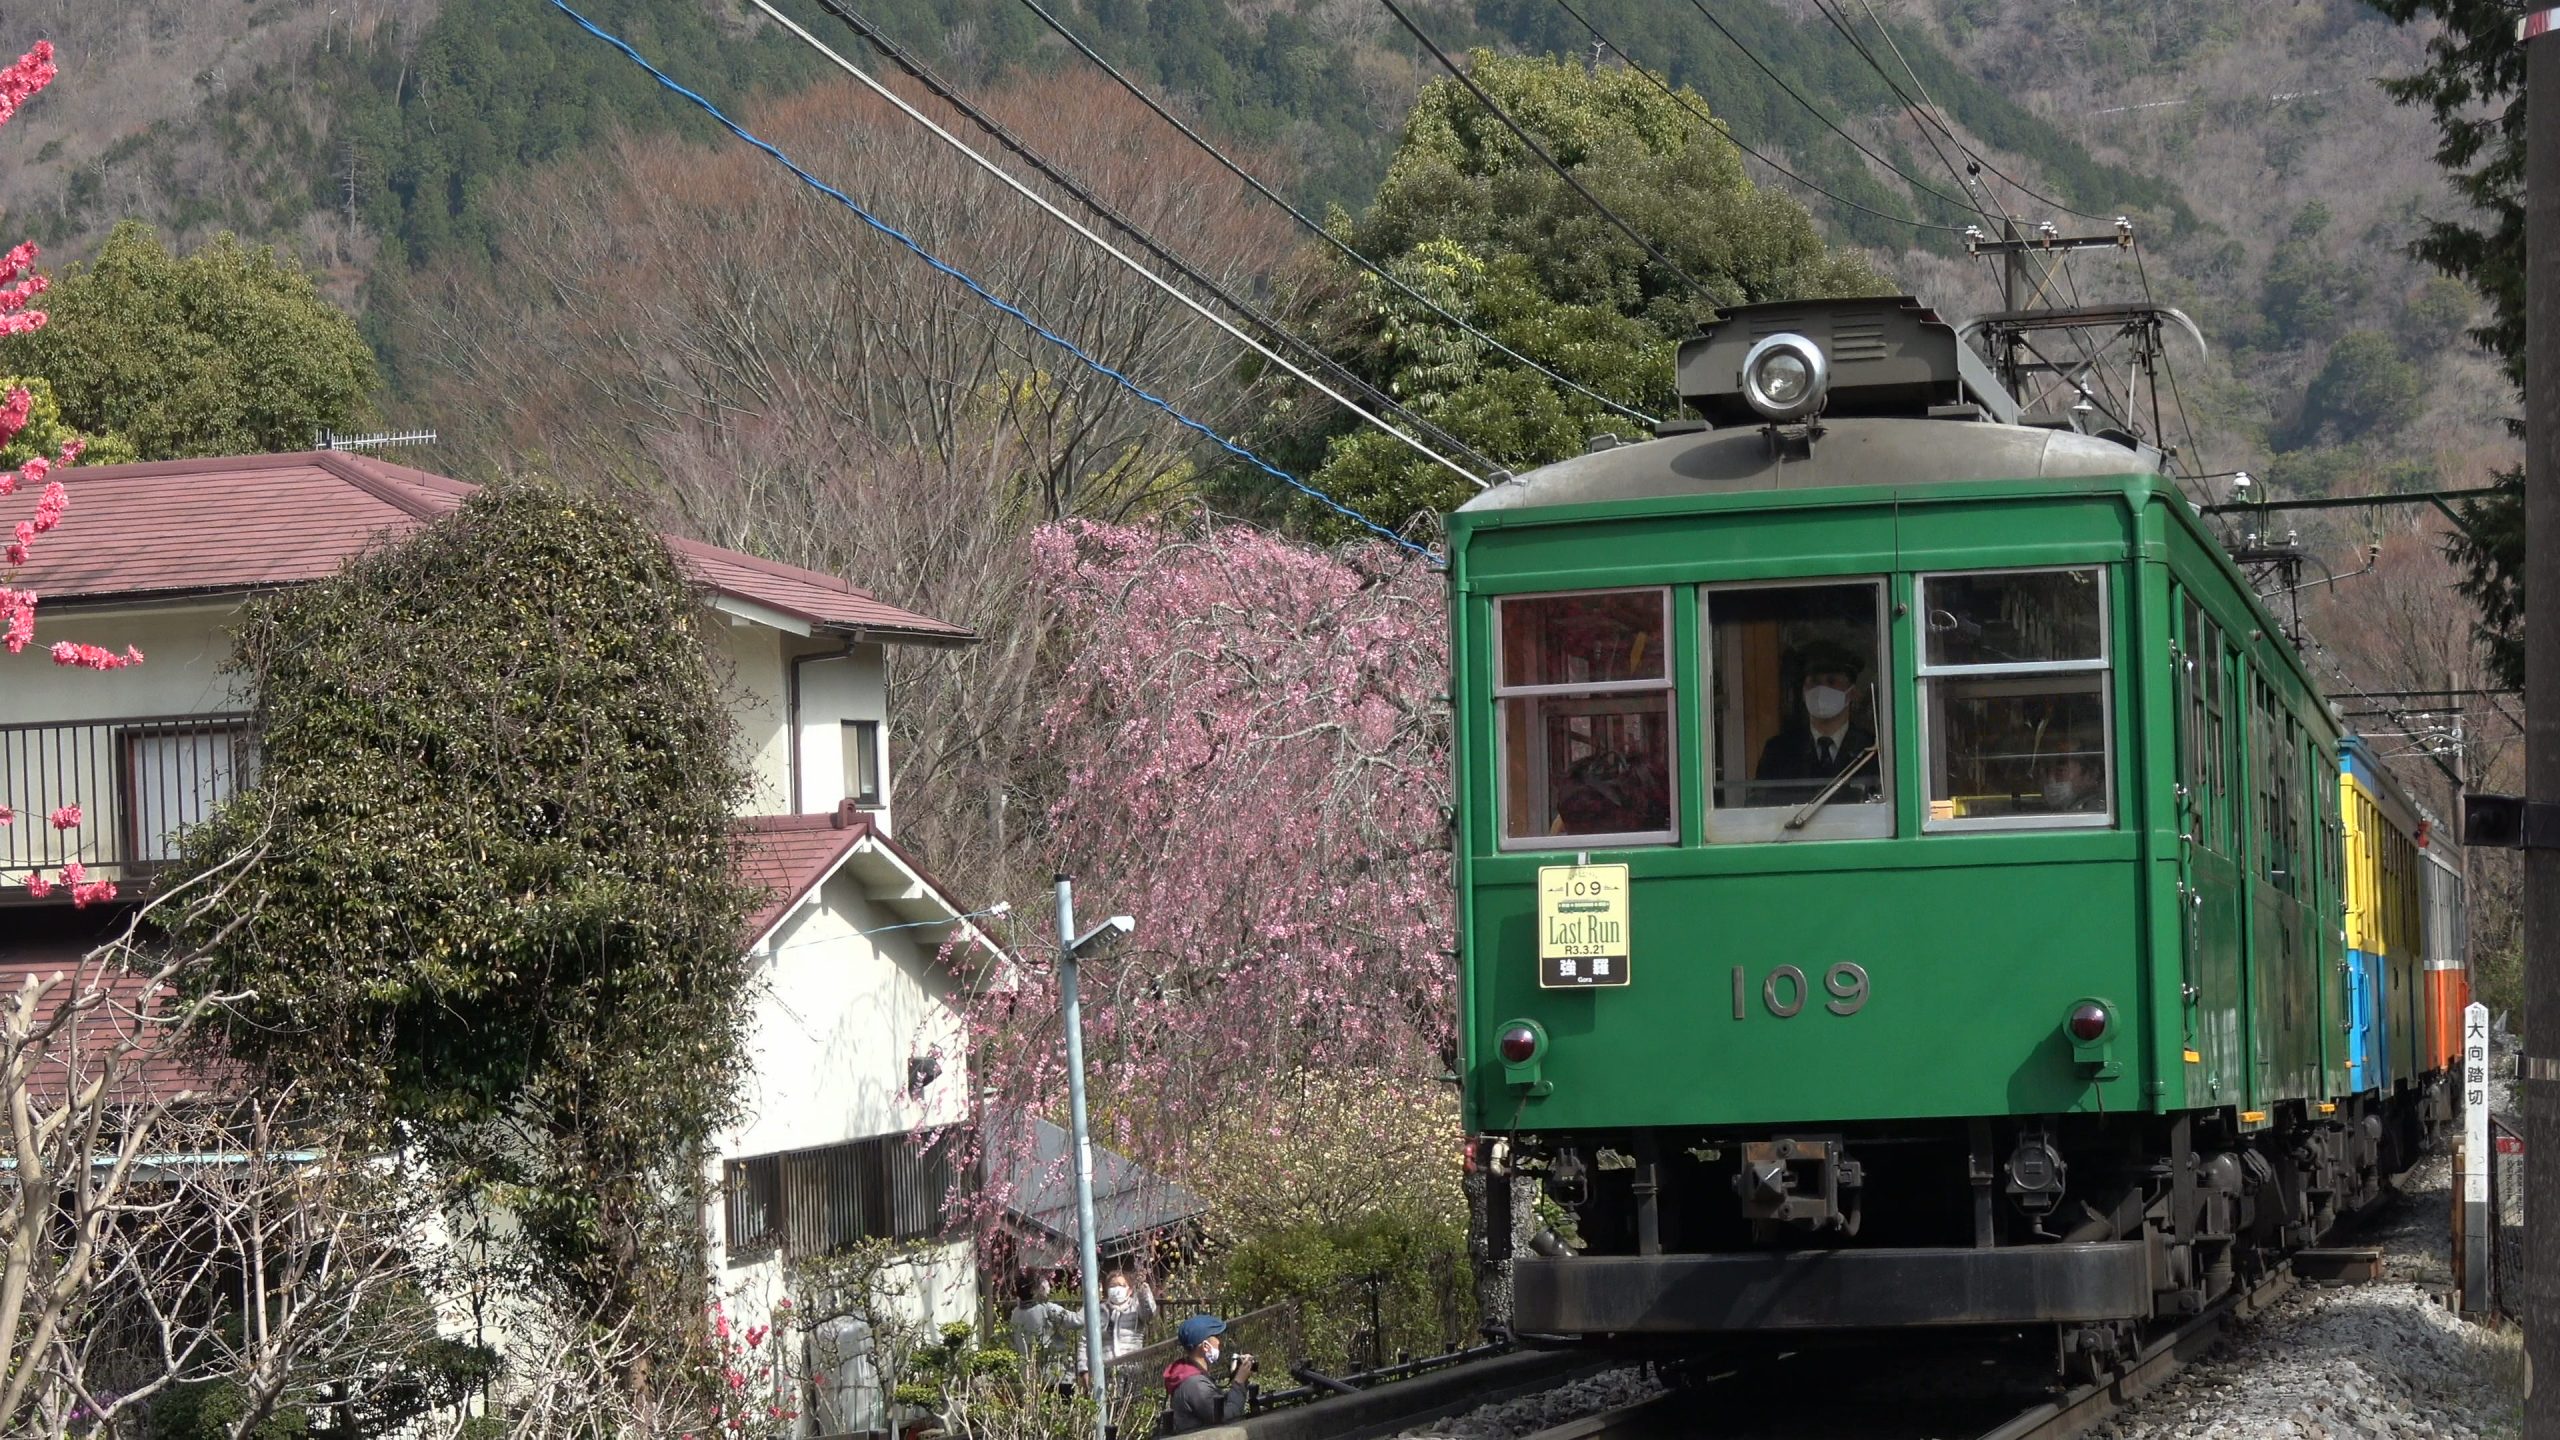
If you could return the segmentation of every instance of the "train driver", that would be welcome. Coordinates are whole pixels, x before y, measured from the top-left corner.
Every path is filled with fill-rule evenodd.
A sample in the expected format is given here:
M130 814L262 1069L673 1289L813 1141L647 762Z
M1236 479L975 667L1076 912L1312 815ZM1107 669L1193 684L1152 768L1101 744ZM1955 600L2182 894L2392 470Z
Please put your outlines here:
M1848 648L1829 640L1805 644L1797 656L1803 724L1782 728L1765 743L1754 771L1755 782L1798 782L1769 787L1770 796L1779 803L1801 803L1812 799L1833 779L1854 766L1858 775L1834 797L1848 802L1874 798L1877 789L1876 738L1869 708L1864 663Z

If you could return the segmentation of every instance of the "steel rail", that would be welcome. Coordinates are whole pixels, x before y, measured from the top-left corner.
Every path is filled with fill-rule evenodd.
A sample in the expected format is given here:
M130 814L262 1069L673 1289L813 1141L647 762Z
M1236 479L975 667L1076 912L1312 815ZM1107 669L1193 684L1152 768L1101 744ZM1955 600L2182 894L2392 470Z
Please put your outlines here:
M2279 1265L2255 1284L2222 1298L2203 1312L2143 1347L2132 1361L2103 1380L2077 1386L2060 1395L2042 1399L1979 1433L1975 1440L2065 1440L2088 1432L2151 1391L2222 1338L2229 1323L2263 1311L2297 1284L2289 1261ZM1682 1422L1691 1406L1716 1404L1708 1390L1676 1390L1569 1421L1529 1435L1525 1440L1660 1440L1695 1432ZM1719 1378L1723 1387L1750 1384L1753 1375L1747 1370Z
M2152 1390L2218 1341L2230 1323L2260 1313L2294 1287L2296 1280L2289 1262L2285 1262L2248 1289L2233 1293L2141 1351L2132 1363L2106 1380L2078 1387L2058 1398L2040 1404L1980 1436L1977 1440L2066 1440L2097 1426Z

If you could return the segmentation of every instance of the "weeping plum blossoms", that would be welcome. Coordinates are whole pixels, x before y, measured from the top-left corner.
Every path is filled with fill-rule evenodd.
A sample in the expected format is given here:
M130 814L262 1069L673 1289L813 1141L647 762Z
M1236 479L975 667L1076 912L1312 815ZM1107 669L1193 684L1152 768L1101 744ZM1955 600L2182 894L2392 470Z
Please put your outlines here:
M8 526L0 543L0 650L16 655L34 640L37 593L14 584L42 537L59 526L70 506L69 491L49 474L55 466L68 467L78 460L86 442L76 437L64 443L57 457L34 456L15 469L0 469L0 499L16 494L22 486L39 486L31 512ZM45 325L44 311L27 308L47 289L47 278L32 272L39 251L32 242L23 242L0 257L0 335L24 334ZM57 71L51 42L41 42L0 71L0 124L4 124L55 78ZM59 641L49 648L56 665L95 670L114 670L141 663L142 653L130 646L120 653L92 643ZM115 898L114 883L90 879L78 859L62 865L59 880L80 907ZM29 421L33 396L25 387L15 387L0 399L0 446L14 439ZM50 819L55 829L77 828L82 815L77 804L53 810ZM26 889L37 898L47 897L58 883L36 870L25 878ZM0 826L18 822L10 806L0 802Z
M1136 938L1086 968L1088 1059L1103 1139L1180 1174L1197 1174L1197 1139L1209 1115L1284 1097L1320 1078L1427 1092L1448 1062L1452 1031L1445 613L1440 576L1383 545L1322 552L1239 526L1191 531L1067 522L1038 531L1033 545L1063 645L1060 690L1044 718L1058 797L1049 816L1060 869L1075 875L1088 907L1135 914ZM1063 1088L1051 977L1039 972L977 1006L979 1065L1006 1105L1054 1112Z

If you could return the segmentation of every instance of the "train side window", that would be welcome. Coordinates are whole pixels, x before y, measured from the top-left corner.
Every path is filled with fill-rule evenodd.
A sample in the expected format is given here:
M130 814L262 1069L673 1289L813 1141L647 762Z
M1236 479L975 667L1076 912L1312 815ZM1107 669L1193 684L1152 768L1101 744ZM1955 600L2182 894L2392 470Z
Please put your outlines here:
M1706 838L1716 842L1886 837L1893 831L1891 707L1879 697L1877 679L1885 673L1886 593L1882 580L1712 586L1705 593L1709 807Z
M1669 590L1654 588L1501 598L1497 603L1497 700L1503 758L1502 849L1554 848L1567 837L1578 847L1669 843L1676 839L1673 764L1676 735L1669 654Z
M1919 670L1929 788L1927 830L2101 826L2113 822L2112 720L2107 703L2108 605L2104 571L2094 568L1923 575L1919 584L1926 645Z
M2180 781L2185 790L2190 833L2198 844L2209 843L2210 784L2206 777L2205 749L2207 733L2205 710L2206 665L2200 660L2203 616L2193 597L2182 590L2175 592L2179 620L2176 635L2174 691L2178 722L2177 734Z
M2230 809L2227 778L2229 766L2225 721L2227 660L2220 630L2209 618L2201 617L2197 656L2205 671L2203 691L2205 713L2204 780L2209 789L2210 820L2205 829L2211 848L2225 855L2232 853Z

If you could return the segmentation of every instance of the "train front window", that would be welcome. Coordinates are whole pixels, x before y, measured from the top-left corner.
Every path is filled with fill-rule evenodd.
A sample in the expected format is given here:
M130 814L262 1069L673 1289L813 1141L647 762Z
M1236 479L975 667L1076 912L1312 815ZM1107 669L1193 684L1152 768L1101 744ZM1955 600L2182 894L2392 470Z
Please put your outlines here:
M1877 679L1885 673L1884 585L1879 580L1801 584L1755 584L1709 587L1705 597L1709 681L1710 791L1707 837L1718 842L1890 836L1892 832L1890 706L1879 702Z
M2107 605L2103 571L2091 568L1923 576L1919 593L1925 636L1920 678L1929 780L1927 828L1932 830L2100 825L2112 817L2113 775L2107 693Z
M1669 591L1649 588L1503 598L1496 607L1499 648L1496 689L1502 733L1503 849L1524 849L1667 843L1676 838L1672 785L1675 729L1669 656Z

